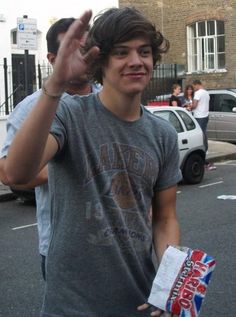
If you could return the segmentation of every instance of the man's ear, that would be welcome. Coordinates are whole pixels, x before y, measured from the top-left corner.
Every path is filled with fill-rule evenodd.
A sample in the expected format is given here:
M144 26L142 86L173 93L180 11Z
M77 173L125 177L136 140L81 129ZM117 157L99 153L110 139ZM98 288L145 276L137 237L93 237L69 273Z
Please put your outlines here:
M47 58L50 64L53 65L55 63L56 55L57 54L52 53L48 52L50 53L47 53Z

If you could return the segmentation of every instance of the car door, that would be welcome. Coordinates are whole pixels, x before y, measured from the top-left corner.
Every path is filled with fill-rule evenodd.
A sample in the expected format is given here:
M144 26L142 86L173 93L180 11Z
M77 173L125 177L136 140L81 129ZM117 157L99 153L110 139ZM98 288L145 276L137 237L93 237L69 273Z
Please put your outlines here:
M219 112L220 95L212 93L210 93L209 112L209 121L207 127L207 132L208 138L213 140L217 140L216 131L216 120L219 115L220 114L216 112Z
M210 106L210 111L208 129L208 137L216 140L223 141L236 142L236 96L230 93L217 93L211 94L211 100L214 102Z
M191 138L191 130L190 133L186 129L182 121L178 114L171 110L161 110L152 112L154 113L154 114L163 118L171 123L174 127L178 134L178 143L180 154L180 164L184 158L186 154L189 150L191 145L192 145Z

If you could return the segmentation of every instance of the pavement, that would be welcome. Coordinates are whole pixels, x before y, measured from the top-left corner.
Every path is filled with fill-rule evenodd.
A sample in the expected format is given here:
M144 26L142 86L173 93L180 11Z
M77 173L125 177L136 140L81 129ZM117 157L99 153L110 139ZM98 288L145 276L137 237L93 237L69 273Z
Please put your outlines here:
M213 162L218 162L226 160L236 159L236 144L225 142L216 141L208 140L208 147L207 160L210 162L215 163Z
M217 162L223 161L225 160L236 159L236 144L232 144L227 142L214 141L210 140L208 142L209 147L207 155L207 160L212 163ZM11 200L16 198L17 197L13 194L8 186L6 186L0 182L0 202L3 201Z

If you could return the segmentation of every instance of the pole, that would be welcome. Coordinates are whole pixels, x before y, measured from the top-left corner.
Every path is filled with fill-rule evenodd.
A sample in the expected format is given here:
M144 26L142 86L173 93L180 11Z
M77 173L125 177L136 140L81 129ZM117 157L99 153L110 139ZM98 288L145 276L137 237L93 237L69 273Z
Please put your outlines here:
M28 77L29 73L29 52L28 50L24 50L24 64L25 80L25 95L26 97L29 93L29 75ZM27 15L23 15L23 18L28 18L28 16Z
M8 83L7 68L7 58L4 58L4 74L5 90L5 114L7 114L8 116L9 112L8 96Z

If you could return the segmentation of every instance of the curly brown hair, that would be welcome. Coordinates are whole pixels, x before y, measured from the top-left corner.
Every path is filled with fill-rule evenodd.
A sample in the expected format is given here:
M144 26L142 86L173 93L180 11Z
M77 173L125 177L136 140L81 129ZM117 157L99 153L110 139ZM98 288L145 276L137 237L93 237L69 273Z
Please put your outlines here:
M165 53L169 48L169 42L156 28L152 23L148 20L136 9L132 7L126 7L122 8L111 8L101 13L94 18L94 22L90 30L84 49L87 51L94 46L99 47L100 51L99 56L90 64L89 75L93 81L98 82L102 84L103 78L103 69L107 63L109 55L116 44L128 41L135 38L141 37L141 36L149 39L151 44L153 59L153 65L155 65L157 61L161 61L161 54Z

